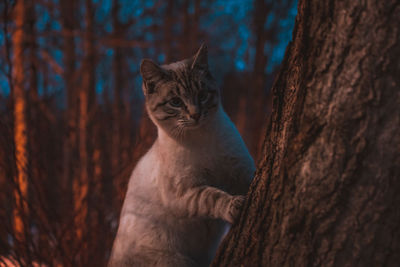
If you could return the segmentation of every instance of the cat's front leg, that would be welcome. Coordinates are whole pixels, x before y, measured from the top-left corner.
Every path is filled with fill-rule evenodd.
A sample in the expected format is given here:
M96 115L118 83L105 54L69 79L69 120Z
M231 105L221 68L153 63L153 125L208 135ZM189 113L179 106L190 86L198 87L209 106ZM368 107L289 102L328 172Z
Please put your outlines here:
M225 220L232 224L238 219L242 208L245 201L245 196L239 195L235 196L232 196L232 198L230 202L227 215L225 215Z
M171 194L169 197L168 205L177 212L189 217L196 217L194 216L217 218L222 219L232 224L238 217L246 197L239 195L233 196L215 187L202 185L203 186L197 186L185 188L176 188L171 192L173 196L171 201Z

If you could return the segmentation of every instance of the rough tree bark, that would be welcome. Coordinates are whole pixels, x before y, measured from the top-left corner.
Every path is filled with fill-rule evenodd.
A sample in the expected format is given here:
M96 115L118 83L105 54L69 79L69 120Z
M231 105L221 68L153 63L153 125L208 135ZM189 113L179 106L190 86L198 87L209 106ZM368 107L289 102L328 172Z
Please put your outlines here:
M356 1L350 0L335 1L299 0L298 11L292 42L287 49L281 71L273 87L274 99L272 116L268 124L262 157L239 221L228 234L221 246L212 266L398 266L400 259L400 84L400 2L396 0L381 1L377 0Z

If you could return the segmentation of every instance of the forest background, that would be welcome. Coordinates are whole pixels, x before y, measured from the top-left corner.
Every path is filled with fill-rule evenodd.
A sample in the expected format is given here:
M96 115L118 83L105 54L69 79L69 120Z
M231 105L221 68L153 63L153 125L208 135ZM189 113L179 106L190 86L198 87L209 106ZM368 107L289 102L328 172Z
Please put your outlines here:
M10 260L23 266L35 263L50 266L106 266L118 224L118 219L130 173L137 161L151 145L156 135L155 129L144 111L139 64L141 59L150 58L159 63L168 63L192 56L202 42L209 47L209 65L222 90L223 105L241 133L255 160L259 158L265 123L271 108L270 89L291 36L297 9L297 1L247 0L216 1L206 0L151 0L147 1L111 0L4 0L0 2L0 240L0 266Z

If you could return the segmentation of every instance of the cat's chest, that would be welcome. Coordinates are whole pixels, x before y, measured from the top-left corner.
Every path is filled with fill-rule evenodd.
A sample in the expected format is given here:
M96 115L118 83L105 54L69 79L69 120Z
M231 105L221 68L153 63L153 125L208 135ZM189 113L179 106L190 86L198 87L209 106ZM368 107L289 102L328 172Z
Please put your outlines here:
M182 150L170 155L160 160L161 165L160 170L166 171L163 173L168 173L168 176L182 177L206 181L209 184L223 184L225 180L229 179L232 175L240 162L239 159L225 152L223 149L216 147L207 149L205 146L205 149L199 150Z

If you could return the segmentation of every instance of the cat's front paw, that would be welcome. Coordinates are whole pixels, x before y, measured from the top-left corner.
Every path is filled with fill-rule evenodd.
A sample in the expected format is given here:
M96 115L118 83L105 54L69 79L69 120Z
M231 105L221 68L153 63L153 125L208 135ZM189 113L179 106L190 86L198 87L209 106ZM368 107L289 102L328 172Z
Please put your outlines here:
M228 212L226 217L225 220L231 224L232 224L238 219L239 215L245 200L245 196L237 195L239 196L232 196L232 197L229 203Z

